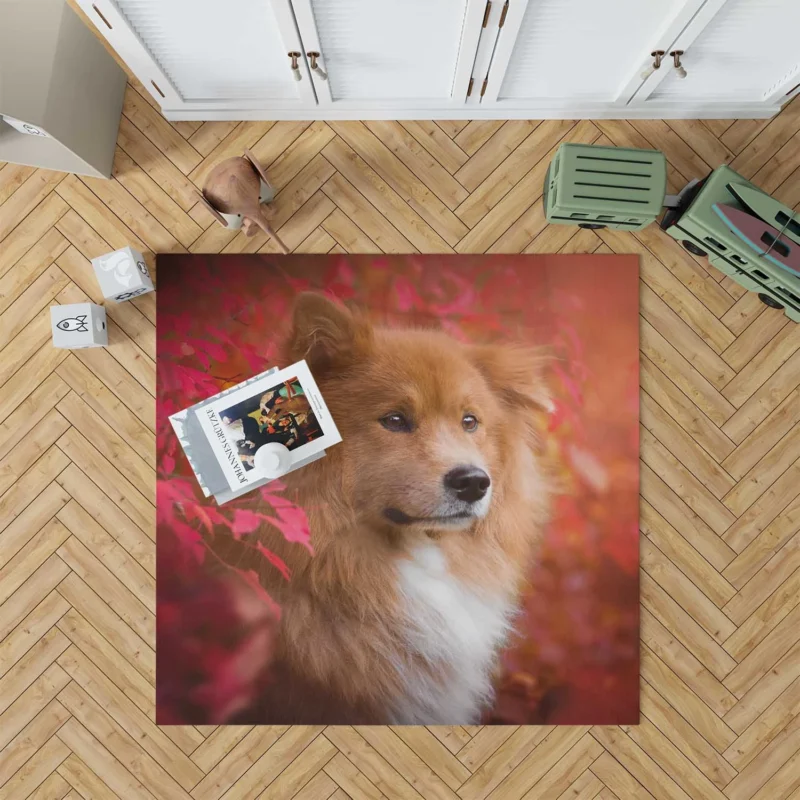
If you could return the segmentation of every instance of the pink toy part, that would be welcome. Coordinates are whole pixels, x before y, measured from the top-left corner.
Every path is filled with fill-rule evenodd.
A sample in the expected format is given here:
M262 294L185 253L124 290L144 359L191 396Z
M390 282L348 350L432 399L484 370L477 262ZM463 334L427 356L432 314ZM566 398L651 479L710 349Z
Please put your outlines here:
M796 275L800 275L800 246L784 235L780 231L758 218L727 204L714 204L713 209L735 234L744 241L758 254L777 266Z

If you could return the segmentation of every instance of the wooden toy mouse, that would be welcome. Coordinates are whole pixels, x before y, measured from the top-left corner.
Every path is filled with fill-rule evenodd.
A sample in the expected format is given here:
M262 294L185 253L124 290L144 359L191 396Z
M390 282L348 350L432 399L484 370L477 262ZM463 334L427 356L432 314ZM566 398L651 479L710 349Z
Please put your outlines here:
M205 182L200 198L208 210L223 226L233 229L242 228L247 236L253 236L259 227L274 240L283 253L289 253L288 249L273 229L269 221L271 213L262 203L272 199L272 192L266 174L250 151L246 149L243 156L228 158L216 166L209 174Z

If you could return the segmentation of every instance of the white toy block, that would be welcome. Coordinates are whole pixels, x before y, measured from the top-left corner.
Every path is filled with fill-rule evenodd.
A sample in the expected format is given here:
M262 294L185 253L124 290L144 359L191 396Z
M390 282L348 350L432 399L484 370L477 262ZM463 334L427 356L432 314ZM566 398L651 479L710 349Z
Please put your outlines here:
M116 251L92 259L94 270L104 298L120 302L154 290L153 284L143 256L139 252L128 246Z
M75 349L106 346L108 342L108 337L105 308L88 302L66 305L56 305L50 307L53 342L54 347L58 348Z

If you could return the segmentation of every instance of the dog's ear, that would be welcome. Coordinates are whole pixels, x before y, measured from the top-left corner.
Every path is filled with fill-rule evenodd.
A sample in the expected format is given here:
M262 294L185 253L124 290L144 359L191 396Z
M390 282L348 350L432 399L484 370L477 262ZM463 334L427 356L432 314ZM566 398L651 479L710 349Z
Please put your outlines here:
M313 373L320 375L335 370L343 369L367 354L371 347L373 334L371 326L363 316L321 294L309 292L299 294L295 302L288 348L290 358L295 361L305 359Z
M547 365L550 359L546 351L517 345L487 346L478 345L472 348L472 358L492 388L503 402L512 407L538 408L549 413L555 409L546 377Z

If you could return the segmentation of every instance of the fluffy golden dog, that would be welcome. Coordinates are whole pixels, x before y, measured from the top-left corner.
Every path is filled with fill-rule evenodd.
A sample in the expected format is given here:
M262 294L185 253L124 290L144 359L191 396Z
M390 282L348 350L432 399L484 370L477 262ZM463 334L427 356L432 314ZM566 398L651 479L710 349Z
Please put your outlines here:
M547 513L548 485L540 462L541 434L536 423L550 406L541 371L542 357L528 348L502 345L470 346L434 330L374 328L363 316L315 293L299 295L285 355L286 363L306 359L344 440L324 458L287 476L288 494L308 512L315 557L269 533L264 542L285 559L293 571L290 583L270 574L268 588L284 608L270 684L248 720L275 723L467 724L476 722L492 701L492 670L511 629L520 591Z

